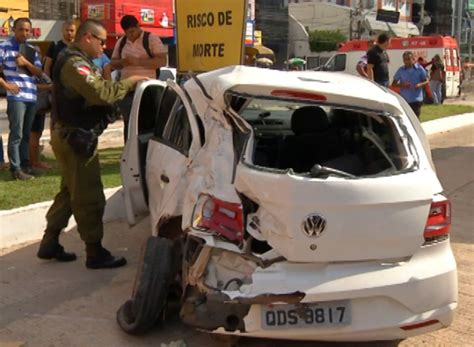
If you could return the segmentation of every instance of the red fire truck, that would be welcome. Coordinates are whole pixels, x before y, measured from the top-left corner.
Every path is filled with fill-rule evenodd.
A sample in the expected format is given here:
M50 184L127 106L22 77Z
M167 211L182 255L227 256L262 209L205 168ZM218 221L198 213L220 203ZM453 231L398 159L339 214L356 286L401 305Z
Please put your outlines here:
M125 15L134 15L139 21L141 27L145 30L153 33L159 36L166 45L174 45L174 19L173 0L138 0L134 1L126 0L83 0L81 7L81 21L88 19L96 19L102 21L108 33L107 49L113 49L117 41L123 34L120 24L121 18Z

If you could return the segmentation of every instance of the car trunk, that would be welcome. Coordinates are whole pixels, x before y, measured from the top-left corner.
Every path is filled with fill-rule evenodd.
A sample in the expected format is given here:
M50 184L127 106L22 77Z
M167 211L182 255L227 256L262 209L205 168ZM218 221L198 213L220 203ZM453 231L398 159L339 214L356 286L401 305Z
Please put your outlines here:
M307 103L253 98L248 98L237 112L253 129L245 147L241 147L242 157L236 169L235 187L240 194L253 202L255 207L246 214L248 234L261 241L265 241L288 260L298 262L324 262L374 260L401 261L414 254L424 242L423 233L433 195L433 175L431 171L419 169L419 157L401 119L384 112L356 109L346 106L319 106Z
M269 245L290 261L303 262L355 261L360 260L385 259L401 260L412 255L424 242L423 233L432 197L431 183L427 171L417 171L401 175L359 179L321 179L305 178L294 175L269 172L240 163L237 170L235 188L258 205L257 211L247 216L247 231L258 239L267 241ZM312 234L304 231L305 222L309 217L306 227L311 231L311 224L322 224L319 218L324 220L324 231Z

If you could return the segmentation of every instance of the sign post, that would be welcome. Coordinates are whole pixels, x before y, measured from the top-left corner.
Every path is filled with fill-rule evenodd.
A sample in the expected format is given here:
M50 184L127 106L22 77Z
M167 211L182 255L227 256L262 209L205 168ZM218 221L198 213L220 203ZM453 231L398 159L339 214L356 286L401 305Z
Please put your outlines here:
M177 69L179 73L186 73L191 72L195 73L208 71L231 65L237 65L242 64L243 58L247 9L247 0L175 0L177 42Z

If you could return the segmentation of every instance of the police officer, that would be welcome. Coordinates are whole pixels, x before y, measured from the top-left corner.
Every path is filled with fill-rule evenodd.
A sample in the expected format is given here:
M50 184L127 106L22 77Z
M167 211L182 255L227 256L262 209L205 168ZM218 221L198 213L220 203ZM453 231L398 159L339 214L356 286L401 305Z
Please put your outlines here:
M113 110L111 105L126 96L129 91L133 90L137 82L147 77L133 76L119 82L105 81L91 60L102 55L106 39L106 30L100 22L95 20L87 20L79 28L73 45L63 50L58 58L53 71L54 80L53 97L53 116L55 124L51 137L52 147L60 167L61 177L60 190L46 216L47 226L37 254L40 259L55 259L59 261L72 261L76 259L76 254L66 252L59 242L59 233L67 226L70 216L74 215L80 236L86 245L86 267L91 269L120 267L126 264L125 258L112 256L102 245L103 227L102 219L105 206L105 199L101 180L99 158L96 150L97 138L107 125Z

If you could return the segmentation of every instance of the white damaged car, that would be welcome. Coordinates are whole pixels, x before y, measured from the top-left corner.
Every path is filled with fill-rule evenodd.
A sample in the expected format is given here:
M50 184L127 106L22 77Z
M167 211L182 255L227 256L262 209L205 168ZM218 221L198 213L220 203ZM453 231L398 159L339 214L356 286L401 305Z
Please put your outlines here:
M140 85L135 94L127 144L124 151L121 169L128 220L133 226L145 215L150 214L152 236L146 242L131 299L121 306L117 314L118 323L125 332L137 334L150 328L163 316L170 292L179 293L181 319L187 324L213 333L281 339L342 341L401 339L450 326L457 303L457 270L449 239L451 220L450 204L436 175L427 141L417 118L401 97L369 81L347 75L322 72L287 72L239 66L234 66L198 75L180 87L174 82L149 81Z

